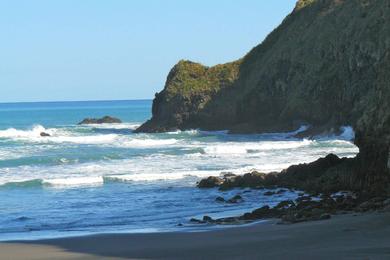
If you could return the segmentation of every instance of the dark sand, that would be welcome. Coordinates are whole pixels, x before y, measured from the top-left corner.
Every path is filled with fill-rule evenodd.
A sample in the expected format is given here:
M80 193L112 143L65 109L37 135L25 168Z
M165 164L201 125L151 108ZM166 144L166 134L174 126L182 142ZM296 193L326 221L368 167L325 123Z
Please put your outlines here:
M15 260L22 259L146 259L154 258L171 259L308 259L390 259L390 212L385 213L369 213L361 215L349 215L337 216L329 220L288 225L277 225L277 220L255 225L205 232L191 233L187 232L140 234L112 234L47 240L8 242L0 243L0 259L4 260L9 259Z

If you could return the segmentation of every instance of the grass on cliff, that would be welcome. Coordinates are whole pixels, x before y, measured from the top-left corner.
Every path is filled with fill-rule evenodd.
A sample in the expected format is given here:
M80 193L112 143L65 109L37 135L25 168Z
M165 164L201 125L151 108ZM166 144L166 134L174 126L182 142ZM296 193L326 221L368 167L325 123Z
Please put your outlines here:
M171 95L178 95L187 96L199 93L215 93L223 88L231 85L237 78L239 70L239 65L241 64L241 60L229 63L217 65L212 67L208 67L198 63L182 60L173 68L168 76L166 87L166 91Z

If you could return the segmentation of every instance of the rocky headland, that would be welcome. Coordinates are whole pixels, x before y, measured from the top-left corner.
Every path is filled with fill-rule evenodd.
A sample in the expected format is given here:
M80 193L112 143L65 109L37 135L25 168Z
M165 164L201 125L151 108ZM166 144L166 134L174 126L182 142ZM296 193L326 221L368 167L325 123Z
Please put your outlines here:
M206 178L198 183L199 188L217 187L222 190L234 188L274 188L279 187L303 190L323 197L319 200L287 202L272 209L267 206L241 216L216 220L207 217L193 222L219 224L277 217L292 223L308 220L324 219L338 211L363 211L388 207L390 176L390 2L386 0L299 0L295 8L269 36L240 60L212 67L182 60L170 71L164 88L153 100L152 118L135 131L142 132L159 132L197 128L208 130L227 130L231 133L254 133L294 131L303 124L311 126L297 137L310 137L320 134L337 134L342 126L352 126L355 132L354 142L359 148L359 154L354 158L339 158L333 154L308 164L296 165L278 173L267 173L251 172L241 176L230 175ZM352 191L354 196L336 198L331 196L337 191Z
M329 168L321 176L338 176L340 187L352 190L360 189L375 192L383 192L389 182L390 168L390 1L384 0L299 0L294 10L266 39L238 61L212 67L208 67L189 61L180 61L169 73L164 89L153 100L152 118L139 128L137 132L158 132L196 128L208 130L228 130L232 133L280 132L294 130L304 123L312 126L300 136L310 136L322 133L335 133L344 125L352 126L356 133L355 142L361 151L355 159L334 159L337 166ZM286 178L295 174L282 174L277 178L285 184L290 186L296 183L295 178ZM323 189L318 179L315 188ZM306 178L312 179L311 174L303 174ZM286 171L291 172L294 168Z

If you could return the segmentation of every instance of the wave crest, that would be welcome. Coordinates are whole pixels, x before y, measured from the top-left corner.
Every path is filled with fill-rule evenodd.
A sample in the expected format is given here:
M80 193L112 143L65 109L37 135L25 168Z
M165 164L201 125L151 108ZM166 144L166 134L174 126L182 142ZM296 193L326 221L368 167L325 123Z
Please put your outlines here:
M212 144L208 146L203 148L204 152L207 154L242 154L253 153L270 150L275 150L292 149L301 147L308 146L314 143L315 141L305 139L301 141L276 141L270 142L270 141L258 143L254 142L238 143L225 143L214 145Z
M40 135L43 131L51 135L53 134L53 130L51 129L46 129L41 125L35 125L29 130L19 130L14 128L10 128L5 130L0 130L0 138L30 138L41 137Z

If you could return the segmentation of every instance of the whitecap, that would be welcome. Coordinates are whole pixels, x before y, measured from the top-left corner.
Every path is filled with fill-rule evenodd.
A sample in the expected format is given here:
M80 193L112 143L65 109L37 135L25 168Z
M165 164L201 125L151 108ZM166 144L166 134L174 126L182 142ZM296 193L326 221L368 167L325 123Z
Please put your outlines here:
M171 145L175 144L179 141L175 139L140 139L142 138L139 139L123 140L118 146L133 148L142 148L155 147Z
M0 130L0 138L31 138L40 137L40 133L45 132L50 134L54 133L52 129L46 129L42 126L40 125L36 125L31 128L33 129L25 130L18 130L14 128L10 128L5 130Z
M42 182L45 185L47 185L55 187L60 187L91 186L97 186L102 185L104 181L102 176L98 176L96 177L70 177L66 178L48 179L43 179Z
M108 144L112 143L117 139L119 135L115 134L109 134L87 135L79 135L66 129L56 128L51 128L47 129L40 125L35 125L29 130L18 130L14 128L10 128L6 130L0 130L0 138L6 138L11 139L17 141L22 141L36 143L64 143L87 144ZM41 136L42 132L48 133L51 136Z
M104 135L100 135L70 136L54 136L45 138L45 140L35 139L33 140L36 141L59 143L65 143L86 144L109 144L115 141L118 137L118 135L114 134L108 134Z
M204 152L207 154L243 154L252 153L269 150L273 150L292 149L301 147L308 146L314 143L315 141L305 139L301 141L275 141L253 142L246 142L240 143L235 142L215 144L210 144L203 148Z
M138 128L141 124L142 123L104 123L102 124L94 124L82 125L82 127L88 127L102 129L127 129L134 130Z
M188 177L200 177L217 176L221 174L221 171L185 171L183 172L160 173L152 174L154 173L137 173L133 174L113 175L105 176L104 178L108 180L117 181L125 181L123 182L130 181L152 181L173 180L177 180L182 179Z

